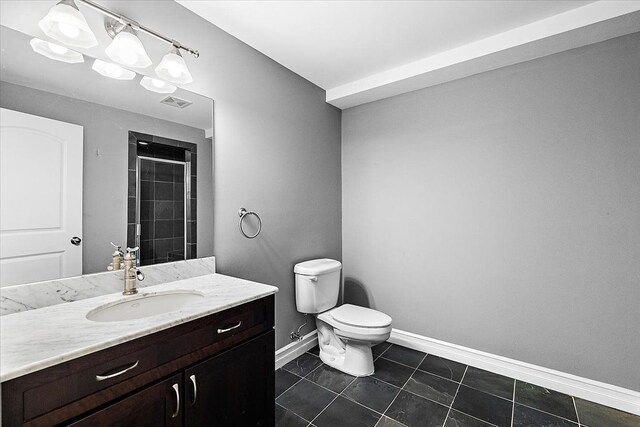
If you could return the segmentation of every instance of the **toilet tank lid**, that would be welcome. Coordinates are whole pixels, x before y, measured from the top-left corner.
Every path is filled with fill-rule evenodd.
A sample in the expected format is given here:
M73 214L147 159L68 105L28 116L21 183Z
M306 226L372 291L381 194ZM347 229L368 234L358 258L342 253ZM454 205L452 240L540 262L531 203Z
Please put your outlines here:
M341 264L339 261L325 258L323 259L316 259L303 262L296 264L294 268L294 273L298 274L307 275L318 275L330 273L341 269Z
M392 318L386 314L375 310L359 306L349 304L345 304L330 311L332 317L339 322L353 326L368 327L372 328L377 327L385 327L391 325Z

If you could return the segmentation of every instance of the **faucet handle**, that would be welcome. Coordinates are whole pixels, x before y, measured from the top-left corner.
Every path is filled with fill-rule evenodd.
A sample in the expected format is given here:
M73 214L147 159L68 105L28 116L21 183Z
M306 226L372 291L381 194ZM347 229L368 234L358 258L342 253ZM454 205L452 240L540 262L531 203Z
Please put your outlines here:
M117 250L114 253L114 255L118 254L119 255L124 255L123 251L122 250L120 245L117 245L112 242L109 243Z
M127 254L133 254L139 250L139 247L135 246L137 247L131 248L127 247Z

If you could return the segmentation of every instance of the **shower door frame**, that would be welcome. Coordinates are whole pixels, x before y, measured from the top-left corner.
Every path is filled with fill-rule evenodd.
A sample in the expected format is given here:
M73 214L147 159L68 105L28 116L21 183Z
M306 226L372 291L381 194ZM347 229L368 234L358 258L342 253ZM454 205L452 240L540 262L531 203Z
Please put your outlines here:
M185 260L197 259L197 238L198 208L197 194L198 184L197 173L198 169L197 162L197 144L180 140L128 130L128 156L127 165L128 173L126 241L125 246L136 247L136 229L139 222L136 218L137 191L138 176L139 171L137 159L138 155L145 157L160 158L171 160L190 162L189 197L186 201L187 210L185 242L187 246ZM157 146L160 151L167 149L173 150L174 154L166 153L168 155L149 155L144 147L149 145ZM184 150L182 155L177 155L177 150Z
M136 155L136 207L135 218L136 222L135 239L135 243L139 250L136 262L140 265L142 256L141 241L141 206L140 184L141 178L141 161L143 160L161 163L184 165L183 178L184 191L183 194L183 260L188 259L187 234L187 226L191 218L191 212L189 200L191 199L191 160L182 161ZM155 227L155 196L154 198L154 229ZM156 260L154 252L154 262Z

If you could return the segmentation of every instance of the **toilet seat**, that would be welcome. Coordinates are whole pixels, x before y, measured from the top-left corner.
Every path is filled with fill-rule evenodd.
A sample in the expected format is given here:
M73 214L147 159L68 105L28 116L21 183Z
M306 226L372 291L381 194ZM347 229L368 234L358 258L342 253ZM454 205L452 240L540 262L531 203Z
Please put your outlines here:
M378 311L362 307L347 304L318 314L317 318L333 327L337 336L345 338L363 340L378 339L383 336L382 341L386 340L391 330L391 317Z
M359 306L349 304L345 304L329 311L329 314L338 322L345 325L368 328L377 328L389 326L392 321L391 317L381 312L371 309Z

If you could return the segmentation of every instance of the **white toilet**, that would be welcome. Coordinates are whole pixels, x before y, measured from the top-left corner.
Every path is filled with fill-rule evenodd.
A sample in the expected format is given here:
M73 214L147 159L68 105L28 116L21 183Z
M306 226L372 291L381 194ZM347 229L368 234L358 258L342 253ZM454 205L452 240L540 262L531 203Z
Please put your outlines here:
M339 293L341 262L329 259L317 259L296 264L294 268L296 288L296 305L299 312L316 315L316 323L321 360L328 365L353 376L367 376L374 373L374 368L371 347L388 339L391 331L391 317L378 311L354 305L346 304L336 308Z

